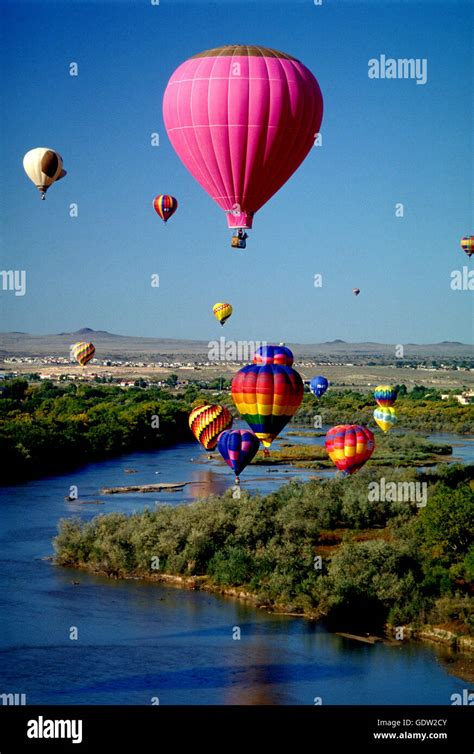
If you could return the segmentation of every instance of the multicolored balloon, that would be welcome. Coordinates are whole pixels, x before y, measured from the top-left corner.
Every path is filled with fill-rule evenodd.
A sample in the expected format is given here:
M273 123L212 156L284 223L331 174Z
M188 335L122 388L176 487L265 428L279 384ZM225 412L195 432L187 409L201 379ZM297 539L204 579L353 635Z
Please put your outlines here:
M26 173L30 179L40 191L41 199L44 200L48 188L55 182L61 179L67 174L63 167L63 163L61 155L53 149L41 147L33 149L27 152L23 159L23 166Z
M469 259L474 252L474 236L473 235L469 236L466 236L462 238L460 243L462 250L468 255Z
M229 410L225 406L213 404L209 405L200 406L192 410L189 416L189 426L195 437L206 450L212 450L216 447L219 434L225 430L232 426L233 418Z
M301 377L291 366L294 357L289 348L276 346L267 346L258 349L254 358L255 363L242 368L234 377L232 383L232 396L235 404L242 417L262 442L267 449L296 412L302 401L304 388Z
M176 211L178 207L178 202L176 198L170 195L159 195L153 200L153 205L155 210L162 220L166 223Z
M373 414L375 421L380 428L385 432L389 431L393 427L397 420L395 410L391 407L380 407L375 409Z
M397 392L395 387L387 385L380 385L375 388L374 392L374 396L377 404L382 407L389 407L393 405L396 401L397 397Z
M292 351L287 347L282 344L277 346L273 345L262 346L258 348L254 355L253 362L255 364L278 364L291 367L293 365L294 359Z
M232 314L233 310L232 306L228 303L218 302L213 307L213 313L222 327Z
M256 435L248 430L226 430L219 435L217 446L222 457L234 472L236 476L236 482L238 482L240 474L253 459L258 451L260 442Z
M358 296L360 293L360 289L358 288L353 288L352 291L355 296Z
M163 99L163 116L168 136L181 161L204 189L226 213L229 228L251 228L254 214L281 188L311 151L322 121L323 103L320 88L313 74L300 62L288 54L260 46L227 45L199 53L180 65L170 78Z
M310 384L310 390L318 399L327 391L329 384L328 380L322 376L316 376L311 379Z
M92 343L84 342L79 342L72 345L70 349L71 357L75 359L81 366L85 366L93 357L95 353L95 348Z
M366 427L358 425L339 425L330 429L326 435L325 446L331 459L338 469L346 474L352 474L359 470L371 456L375 447L375 442L373 433Z

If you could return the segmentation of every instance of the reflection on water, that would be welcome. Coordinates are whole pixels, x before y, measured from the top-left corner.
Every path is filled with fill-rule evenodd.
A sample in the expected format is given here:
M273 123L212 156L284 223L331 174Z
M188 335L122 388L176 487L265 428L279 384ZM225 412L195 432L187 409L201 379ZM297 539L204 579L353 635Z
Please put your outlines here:
M210 469L200 469L193 471L192 479L192 483L189 487L190 496L196 500L206 498L212 495L219 495L224 493L229 486L228 480L221 475L216 474L211 467Z

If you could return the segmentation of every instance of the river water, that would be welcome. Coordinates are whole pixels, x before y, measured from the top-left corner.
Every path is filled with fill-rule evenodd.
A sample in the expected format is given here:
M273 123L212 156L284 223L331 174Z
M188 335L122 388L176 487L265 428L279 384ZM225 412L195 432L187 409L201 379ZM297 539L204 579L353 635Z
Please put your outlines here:
M52 554L51 542L60 518L75 515L85 519L113 511L131 512L156 503L181 504L226 490L232 483L232 472L216 458L210 461L198 445L183 444L156 452L136 453L99 463L90 464L75 471L1 489L0 572L0 693L26 693L27 704L150 704L158 699L161 704L313 704L316 697L324 704L449 704L452 693L461 693L467 683L448 673L443 660L448 650L422 644L368 645L335 635L304 619L270 614L234 599L139 581L117 581L55 566L44 558ZM241 477L245 489L266 493L291 478L308 479L314 472L283 467L269 473L265 467L249 467ZM104 496L99 493L102 486L185 481L193 482L177 492ZM432 439L458 444L453 455L466 461L474 460L474 439L443 434ZM323 442L325 438L282 436L282 441ZM78 502L65 501L72 485L78 486Z

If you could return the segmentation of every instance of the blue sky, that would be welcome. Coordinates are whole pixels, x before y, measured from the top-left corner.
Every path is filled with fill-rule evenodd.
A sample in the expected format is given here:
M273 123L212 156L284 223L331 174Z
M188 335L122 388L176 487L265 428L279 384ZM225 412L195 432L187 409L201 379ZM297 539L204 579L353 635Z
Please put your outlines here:
M123 2L15 2L3 3L3 36L0 49L4 98L4 123L1 135L2 184L2 269L27 270L27 294L0 293L3 329L42 333L72 331L85 326L128 335L207 339L223 334L210 312L215 301L231 301L235 312L224 328L227 338L295 342L315 342L336 339L401 343L452 340L472 342L473 292L450 290L450 272L470 264L459 248L460 236L473 232L472 6L461 2L346 2L295 0L288 2L178 2L174 0ZM224 215L184 168L167 139L161 112L162 95L173 69L196 52L227 43L253 43L286 51L301 60L316 75L324 95L323 146L313 150L289 182L257 214L246 252L232 250ZM61 152L69 176L50 190L44 203L22 170L22 154L36 146L49 146ZM428 82L423 87L412 80L369 80L367 60L382 55L428 59ZM172 193L181 202L177 213L165 227L151 207L157 193ZM405 217L395 217L395 203L404 202ZM149 145L152 131L160 134L160 147ZM69 204L78 203L79 217L69 217ZM149 285L152 273L160 274L160 288ZM79 65L78 77L68 75L71 61ZM314 274L323 275L323 288L314 288ZM362 289L358 299L350 291L356 286Z

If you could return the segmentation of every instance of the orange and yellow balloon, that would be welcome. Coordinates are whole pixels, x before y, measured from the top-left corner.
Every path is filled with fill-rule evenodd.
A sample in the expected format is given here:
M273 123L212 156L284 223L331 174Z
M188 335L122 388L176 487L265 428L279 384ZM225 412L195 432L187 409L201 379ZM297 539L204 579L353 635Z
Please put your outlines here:
M79 342L72 345L70 351L71 351L71 355L81 366L85 366L93 357L95 353L95 348L92 343L84 342Z
M189 426L195 437L202 446L207 450L211 450L215 449L219 435L225 430L232 426L233 418L231 413L225 406L215 404L200 406L192 410L189 416Z
M222 302L217 302L213 307L213 313L222 327L232 314L233 310L231 304Z
M325 446L329 456L338 469L346 474L352 474L359 470L371 456L375 447L374 435L367 427L358 425L337 425L328 431L325 442Z

